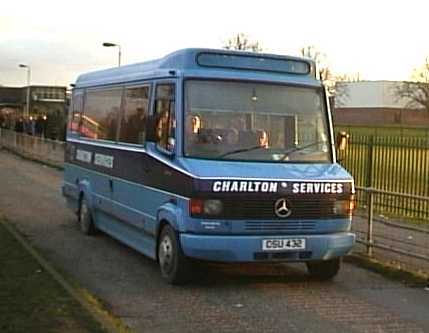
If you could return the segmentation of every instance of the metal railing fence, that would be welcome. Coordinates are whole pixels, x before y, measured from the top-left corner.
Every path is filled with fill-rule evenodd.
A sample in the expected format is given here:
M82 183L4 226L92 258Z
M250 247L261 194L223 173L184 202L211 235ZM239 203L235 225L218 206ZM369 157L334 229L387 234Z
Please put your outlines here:
M358 193L365 193L367 202L363 209L360 209L354 218L353 230L357 235L357 241L365 246L365 251L368 256L385 259L398 263L404 267L408 267L416 271L423 271L429 274L429 227L426 223L415 224L399 219L393 219L375 214L375 209L378 196L388 197L392 199L410 199L425 205L429 205L429 197L418 196L363 187L357 187Z
M378 193L374 201L374 209L385 214L396 216L426 220L429 220L429 202L418 200L418 197L429 197L429 138L421 137L398 137L366 135L356 135L352 134L346 150L337 152L340 162L353 176L357 186L369 188L376 188L382 191L398 193L407 193L411 195L399 196L392 196L382 192ZM357 196L360 202L367 202L366 191Z

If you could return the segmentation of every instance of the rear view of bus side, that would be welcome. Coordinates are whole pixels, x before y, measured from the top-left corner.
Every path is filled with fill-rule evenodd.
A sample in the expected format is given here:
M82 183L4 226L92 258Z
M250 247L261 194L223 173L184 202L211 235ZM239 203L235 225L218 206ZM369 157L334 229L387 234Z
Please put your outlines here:
M354 185L352 177L337 163L331 118L327 98L312 61L294 57L208 49L184 49L168 55L162 59L80 75L75 84L69 116L65 162L63 193L71 209L76 213L80 228L87 235L100 230L159 262L161 274L169 283L183 283L192 276L192 267L194 259L221 262L306 262L310 275L320 279L334 278L340 268L341 258L351 250L356 237L350 231L352 219Z

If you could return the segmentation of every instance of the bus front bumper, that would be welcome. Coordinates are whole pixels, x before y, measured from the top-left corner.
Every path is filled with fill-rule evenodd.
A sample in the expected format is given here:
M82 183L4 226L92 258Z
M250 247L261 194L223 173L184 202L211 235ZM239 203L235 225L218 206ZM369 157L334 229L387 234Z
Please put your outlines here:
M327 260L346 255L352 248L355 242L355 236L353 233L346 232L326 235L314 235L256 236L214 236L210 235L180 234L181 245L184 253L187 257L203 260L223 262L252 262L271 261L275 262L280 261L298 261ZM295 250L287 250L263 251L262 244L265 239L305 239L305 249Z

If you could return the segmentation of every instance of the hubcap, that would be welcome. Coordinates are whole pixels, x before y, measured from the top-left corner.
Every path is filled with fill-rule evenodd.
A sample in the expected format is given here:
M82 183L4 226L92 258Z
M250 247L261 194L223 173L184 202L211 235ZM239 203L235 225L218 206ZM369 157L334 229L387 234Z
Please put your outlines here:
M159 257L160 265L163 271L165 272L169 272L172 266L173 262L173 247L172 242L169 236L165 235L161 242L159 246Z

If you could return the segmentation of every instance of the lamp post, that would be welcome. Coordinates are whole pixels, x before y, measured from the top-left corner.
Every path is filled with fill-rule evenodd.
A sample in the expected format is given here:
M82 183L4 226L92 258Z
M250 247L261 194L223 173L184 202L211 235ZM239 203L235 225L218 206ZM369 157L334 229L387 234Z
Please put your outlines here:
M31 67L27 65L23 64L19 64L19 67L22 68L26 68L27 70L27 86L26 105L26 112L25 116L27 117L29 116L30 108L30 89L31 71Z
M122 66L121 65L121 46L118 44L108 42L104 42L102 45L105 47L118 47L118 67Z

